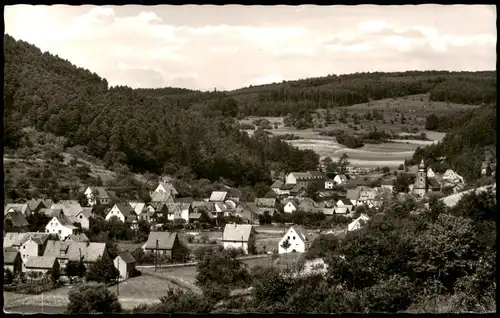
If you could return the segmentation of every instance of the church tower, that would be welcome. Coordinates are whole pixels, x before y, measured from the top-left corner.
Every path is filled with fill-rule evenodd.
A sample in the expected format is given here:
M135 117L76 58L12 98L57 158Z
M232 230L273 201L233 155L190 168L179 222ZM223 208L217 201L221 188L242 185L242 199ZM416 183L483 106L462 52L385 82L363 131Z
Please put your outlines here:
M415 183L413 190L414 194L420 196L418 197L423 197L427 191L427 174L425 169L425 165L423 159L422 159L421 163L420 163L416 178Z

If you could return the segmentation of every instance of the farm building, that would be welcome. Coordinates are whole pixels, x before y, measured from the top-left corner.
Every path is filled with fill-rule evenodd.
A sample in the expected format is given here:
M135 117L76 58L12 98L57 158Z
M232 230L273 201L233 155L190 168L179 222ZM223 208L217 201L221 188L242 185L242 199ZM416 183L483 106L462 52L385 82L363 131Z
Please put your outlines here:
M4 230L8 231L9 232L25 232L29 230L29 224L24 214L20 211L16 209L10 208L9 211L4 214Z
M44 274L48 272L52 272L59 269L59 264L55 257L47 256L31 256L23 263L23 272L40 272Z
M290 214L296 211L297 211L298 207L299 204L297 203L293 200L287 200L287 201L284 205L283 211L286 213L290 213Z
M319 189L324 189L326 178L324 174L318 171L308 171L306 172L292 172L287 175L285 179L285 184L293 184L304 188L306 190L310 183L316 183Z
M129 225L133 229L137 227L137 216L132 208L129 204L120 203L116 203L110 210L106 216L105 220L109 220L113 217L117 217L120 221L125 223Z
M294 253L298 252L301 253L306 251L311 243L308 237L307 233L302 227L298 226L291 226L279 242L278 245L278 254L290 253Z
M69 246L71 242L62 242L59 240L48 240L45 249L43 256L50 256L55 257L58 261L61 269L67 268L66 267L68 260L67 251L68 253Z
M42 256L48 240L49 235L32 235L25 240L21 245L20 250L21 254L21 258L24 262L29 256Z
M245 254L249 254L252 250L255 243L255 230L252 224L226 224L224 229L223 236L222 240L224 249L239 248L243 249Z
M121 279L125 279L129 278L134 271L135 269L136 261L130 252L125 252L120 254L115 258L113 262L115 267L119 271L120 275L119 273Z
M83 261L84 265L89 265L94 263L100 258L109 259L109 255L105 243L89 242L68 242L68 249L66 255L69 262L76 262Z
M18 211L22 213L23 215L28 216L31 214L31 211L28 204L26 203L22 204L18 204L10 203L8 205L7 203L4 209L4 215L11 211Z
M164 193L169 194L172 198L176 198L175 197L178 193L177 191L171 182L160 182L154 192L157 193Z
M21 256L19 252L14 250L8 250L4 249L4 271L8 269L14 274L22 272L22 269L23 263L21 259Z
M177 253L177 250L181 248L181 245L177 233L165 232L155 232L151 231L149 235L147 242L142 246L143 250L147 252L157 252L162 255L166 255L171 258Z

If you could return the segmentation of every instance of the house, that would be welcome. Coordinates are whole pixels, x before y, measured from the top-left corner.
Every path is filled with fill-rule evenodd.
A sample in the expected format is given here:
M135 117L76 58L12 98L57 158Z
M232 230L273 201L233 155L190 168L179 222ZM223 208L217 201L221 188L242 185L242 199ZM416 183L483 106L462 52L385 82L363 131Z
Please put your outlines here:
M90 241L88 237L87 237L85 233L80 233L76 234L72 234L67 236L65 240L67 242L88 242Z
M193 201L191 205L191 208L193 213L197 213L208 212L207 203L208 202L200 201Z
M258 214L262 214L266 211L268 211L271 216L275 213L278 212L279 206L279 201L275 198L256 198L255 201L257 208L263 212Z
M8 232L25 232L29 231L29 224L24 214L20 211L14 208L10 208L4 215L4 229Z
M346 216L346 217L351 215L351 210L349 210L349 208L344 206L340 207L341 206L336 206L334 209L334 214L339 215Z
M259 210L256 203L254 202L242 202L236 207L235 212L235 216L237 216L246 221L252 224L259 221L258 220Z
M215 209L216 210L212 212L215 212L214 216L219 215L220 215L229 208L227 206L224 202L213 202Z
M107 214L105 219L108 221L109 220L113 217L117 217L120 221L124 223L129 224L132 229L133 229L137 227L137 216L132 208L129 204L121 203L116 203L110 210Z
M301 253L305 252L308 248L310 246L311 242L308 237L307 232L300 226L293 225L295 226L290 227L278 244L278 253L281 254L293 252L292 253L298 252Z
M464 181L463 177L459 175L454 171L451 169L447 169L443 175L442 177L444 182L453 184L456 183L464 183Z
M164 193L171 194L169 195L173 198L175 198L177 194L178 196L178 192L175 188L171 182L160 182L154 192L159 193Z
M151 202L150 204L146 205L146 216L144 216L147 220L149 217L149 221L153 221L156 222L165 215L169 214L168 213L168 204L173 204L173 200L171 203L159 202Z
M21 258L24 263L28 257L33 256L43 256L44 252L49 236L49 235L41 233L37 235L31 235L22 243L20 248Z
M210 199L209 197L209 202L223 202L226 200L227 192L223 191L213 191L211 194Z
M173 203L171 204L167 204L167 216L169 221L172 221L176 219L181 219L182 217L182 209L180 204L178 203Z
M347 183L348 181L348 179L346 175L342 174L338 174L333 178L333 182L337 185L342 185Z
M118 270L120 279L126 279L130 277L133 273L135 270L136 261L134 257L132 256L130 252L125 252L120 254L114 259L113 263L116 269Z
M436 176L433 170L431 170L433 169L429 167L427 170L427 177L430 178L434 178Z
M89 229L89 219L91 215L88 212L88 210L84 210L78 202L71 200L61 201L55 204L51 204L50 210L62 210L65 217L67 217L71 224L79 223L82 229Z
M25 232L23 233L6 233L3 244L4 248L12 248L18 251L22 251L21 250L22 245L32 237L37 238L44 242L51 237L50 236L50 235L45 233L37 232Z
M411 190L413 194L422 199L428 191L441 191L441 185L437 180L435 176L431 178L427 176L427 173L425 169L425 165L423 159L419 165L418 170L416 176L415 182ZM448 168L447 172L449 172L448 177L453 178L455 177L452 170ZM443 175L443 180L447 179Z
M223 234L222 240L224 249L239 248L243 250L245 254L249 254L249 252L252 252L252 247L255 243L255 230L252 224L226 224L224 229Z
M188 224L189 220L189 216L191 209L191 204L189 203L180 203L181 212L181 216L180 217L186 221Z
M41 210L39 209L47 208L45 205L43 200L41 199L32 199L26 202L26 203L28 206L29 210L33 213L39 212Z
M335 184L334 180L328 180L324 182L326 183L325 184L324 189L326 190L330 190L334 188Z
M322 212L325 216L330 217L335 213L336 202L332 200L326 200L328 201L323 201L318 204L318 210Z
M93 206L97 204L102 205L106 205L111 203L111 199L108 193L105 189L104 187L88 187L85 191L84 193L90 206Z
M139 219L141 215L145 210L146 204L142 202L139 202L131 201L129 202L128 202L131 207L137 216Z
M310 198L303 198L300 203L298 207L299 212L300 211L309 213L318 212L318 206L316 202Z
M326 178L324 174L318 171L308 171L306 172L292 172L287 175L285 179L285 184L292 184L300 186L306 190L310 183L315 183L319 189L324 189Z
M346 199L350 201L353 206L355 206L358 204L358 200L360 195L360 190L358 186L357 188L353 189L348 189L346 195Z
M306 194L306 188L303 188L305 187L299 185L295 185L289 192L291 196L299 198L304 197Z
M4 248L4 253L3 251L4 259L4 273L8 268L13 274L17 274L21 272L22 272L23 261L22 263L20 252L13 250L9 250Z
M284 206L283 211L286 213L292 213L296 211L297 211L298 207L299 204L293 200L288 200L288 201Z
M354 206L351 201L346 198L344 199L339 199L336 203L338 208L339 207L344 207L351 211L354 209Z
M147 252L157 252L162 255L166 255L171 258L173 258L181 246L177 233L165 232L155 232L151 231L149 235L147 242L142 246L143 250Z
M8 212L15 211L21 212L24 216L28 216L31 215L31 211L27 203L23 204L19 204L9 203L4 207L4 214L5 216Z
M40 272L44 274L48 272L51 272L59 270L59 264L55 257L47 256L31 256L23 263L23 272Z
M283 181L277 180L271 186L272 192L273 190L276 194L277 195L282 195L280 188L284 185Z
M363 214L361 216L357 218L348 225L347 231L355 231L361 229L361 228L365 222L366 222L370 219L369 218L367 215Z
M152 203L157 202L165 203L167 204L174 203L174 198L171 193L163 192L153 192L151 195L151 201Z
M373 207L374 206L374 202L376 195L377 194L375 190L371 189L367 190L364 190L360 191L360 195L358 201L358 205L361 204L365 205L369 207Z
M53 234L57 234L62 241L68 236L75 233L77 231L77 227L73 225L71 221L63 214L53 217L45 227L47 233Z
M240 199L237 197L230 197L224 201L224 203L227 207L229 209L235 209L238 205L240 203Z
M68 261L68 258L67 253L71 242L65 241L67 242L63 242L59 240L48 240L46 244L45 250L43 255L46 256L56 257L59 263L61 269L65 269Z
M390 190L392 192L394 188L394 179L383 179L380 184L382 188Z
M90 242L72 242L69 243L66 255L69 262L77 262L81 261L87 266L95 263L100 258L110 260L109 254L107 250L106 243Z
M202 215L201 213L190 213L189 216L189 223L199 223Z

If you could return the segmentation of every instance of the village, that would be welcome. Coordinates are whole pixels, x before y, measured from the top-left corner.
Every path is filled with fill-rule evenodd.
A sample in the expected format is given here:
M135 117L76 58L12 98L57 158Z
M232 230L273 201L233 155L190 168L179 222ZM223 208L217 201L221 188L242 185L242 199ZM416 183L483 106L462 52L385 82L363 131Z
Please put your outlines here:
M205 232L210 232L224 249L238 249L242 255L304 253L317 235L322 233L339 235L358 230L384 203L394 198L401 200L412 197L422 201L446 187L457 193L466 187L463 178L450 169L443 174L435 173L422 162L417 167L414 183L409 185L409 193L396 193L394 187L395 175L388 175L375 186L366 184L366 178L351 168L329 180L321 171L292 172L275 181L271 186L272 192L252 202L242 202L229 191L215 191L203 201L196 201L191 198L179 198L177 190L169 180L162 180L150 194L152 202L123 201L114 203L105 187L88 187L84 192L89 206L82 206L76 199L53 202L49 199L32 199L24 203L8 203L4 209L4 270L12 272L13 278L27 275L35 280L50 276L65 277L72 281L70 265L83 263L86 268L103 259L114 265L119 274L117 281L123 281L134 275L137 261L129 251L121 251L111 258L106 242L91 242L85 234L95 219L95 208L106 205L104 221L121 222L134 231L139 231L139 223L148 224L150 231L146 241L141 244L141 250L153 256L155 267L161 257L163 264L183 263L193 261L193 257L176 258L186 237L198 238ZM340 217L346 220L336 227L329 223L325 226L311 226L307 223L297 224L292 217L299 213L306 215L321 215L320 219L328 221ZM28 216L39 213L48 216L50 221L45 225L45 232L29 232ZM257 250L256 232L264 233L271 226L271 233L278 233L273 246ZM222 218L231 220L222 228L217 220Z

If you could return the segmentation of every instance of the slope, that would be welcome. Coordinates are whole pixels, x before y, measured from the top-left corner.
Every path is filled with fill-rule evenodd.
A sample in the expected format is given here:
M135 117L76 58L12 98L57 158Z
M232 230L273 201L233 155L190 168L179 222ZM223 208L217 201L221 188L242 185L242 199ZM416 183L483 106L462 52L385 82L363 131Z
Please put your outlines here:
M23 127L32 126L39 130L66 137L65 147L79 145L84 146L88 154L104 160L107 166L126 164L136 172L172 173L182 171L187 175L214 180L225 178L237 184L254 184L260 181L270 181L269 170L291 170L314 169L318 162L318 157L313 151L302 151L288 145L277 138L262 136L251 137L237 129L235 120L221 117L207 118L194 111L181 109L174 104L162 99L143 96L133 89L126 87L109 88L106 80L91 72L74 66L69 62L47 52L43 53L33 45L4 35L5 69L5 86L4 93L6 130L10 132L4 139L10 141L10 146L16 146L16 133Z

